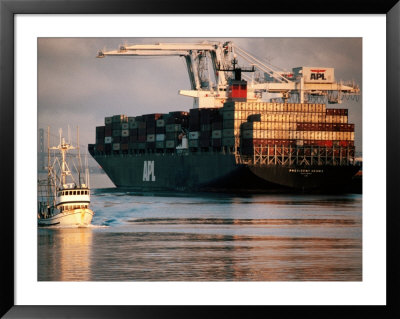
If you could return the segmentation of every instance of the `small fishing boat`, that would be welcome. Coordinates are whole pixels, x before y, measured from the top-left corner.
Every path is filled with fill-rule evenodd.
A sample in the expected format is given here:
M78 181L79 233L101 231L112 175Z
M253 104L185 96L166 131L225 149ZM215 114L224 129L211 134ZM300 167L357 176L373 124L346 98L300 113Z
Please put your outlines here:
M50 134L48 128L48 139L47 178L42 180L38 179L38 226L75 226L82 227L90 225L94 214L94 212L89 208L90 202L89 171L87 165L87 156L85 172L83 174L79 147L79 129L77 134L78 140L76 148L69 141L68 144L62 136L62 131L60 128L60 141L58 146L49 147L49 138ZM75 156L69 152L74 149L78 151ZM70 168L75 168L76 175L75 177ZM51 152L55 152L52 157Z

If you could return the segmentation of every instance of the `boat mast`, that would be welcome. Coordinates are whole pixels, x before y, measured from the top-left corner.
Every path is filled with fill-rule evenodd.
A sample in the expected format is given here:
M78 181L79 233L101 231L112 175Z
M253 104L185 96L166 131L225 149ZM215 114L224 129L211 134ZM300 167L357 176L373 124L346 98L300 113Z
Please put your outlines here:
M62 186L66 184L66 176L71 174L70 173L69 168L66 162L66 152L71 149L75 149L71 145L66 143L65 140L61 135L62 134L62 130L61 129L59 130L60 134L60 145L51 149L58 149L61 153L61 170L62 182Z
M49 142L50 128L48 125L47 144L48 144L47 147L48 160L47 164L48 168L48 174L47 191L47 207L51 206L50 205L50 184L51 180L50 175L51 177L50 164L50 146Z
M78 162L79 160L78 169L78 177L79 187L81 187L81 165L82 167L80 152L79 135L79 126L77 126L77 141L78 157Z

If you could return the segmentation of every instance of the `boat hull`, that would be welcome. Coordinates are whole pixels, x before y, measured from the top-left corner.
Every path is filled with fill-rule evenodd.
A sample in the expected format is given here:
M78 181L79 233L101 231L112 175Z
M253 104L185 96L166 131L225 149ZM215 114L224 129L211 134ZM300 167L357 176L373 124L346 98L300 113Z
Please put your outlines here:
M320 190L324 189L345 190L341 187L349 184L359 168L355 166L298 166L264 165L256 166L241 164L237 164L233 154L213 154L201 153L194 155L151 154L135 155L116 155L102 156L94 155L95 159L117 187L124 187L147 191L166 190L201 191L227 191L231 190L252 191L295 190Z
M91 209L74 209L72 210L68 210L53 216L49 218L38 218L38 226L72 226L85 227L91 224L94 213Z

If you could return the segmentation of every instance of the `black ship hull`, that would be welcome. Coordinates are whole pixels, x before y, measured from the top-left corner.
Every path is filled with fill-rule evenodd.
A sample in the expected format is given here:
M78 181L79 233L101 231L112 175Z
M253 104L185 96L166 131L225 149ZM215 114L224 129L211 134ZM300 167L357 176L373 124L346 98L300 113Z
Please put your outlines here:
M360 167L349 165L344 166L312 165L303 166L263 165L257 165L237 164L235 154L211 153L195 153L181 154L155 153L153 154L142 154L92 155L117 187L128 188L141 191L228 191L255 192L294 191L308 191L317 192L334 190L335 191L346 191L351 183L353 177Z

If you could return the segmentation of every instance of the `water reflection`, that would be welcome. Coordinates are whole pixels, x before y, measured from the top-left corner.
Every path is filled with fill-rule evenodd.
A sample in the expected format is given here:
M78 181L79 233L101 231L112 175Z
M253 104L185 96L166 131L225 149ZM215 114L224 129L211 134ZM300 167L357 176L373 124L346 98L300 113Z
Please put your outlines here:
M92 280L143 281L245 281L253 280L260 281L321 280L361 280L361 244L359 240L351 239L340 239L273 237L257 237L202 234L154 233L108 233L101 236L93 251Z
M88 228L58 228L54 229L38 228L38 280L71 281L91 281L90 274L91 264L90 266L92 243L92 229Z
M75 281L358 281L362 280L362 241L361 196L280 196L276 195L236 197L196 196L183 197L153 196L121 196L121 192L100 192L93 196L95 228L65 229L38 229L38 280Z

